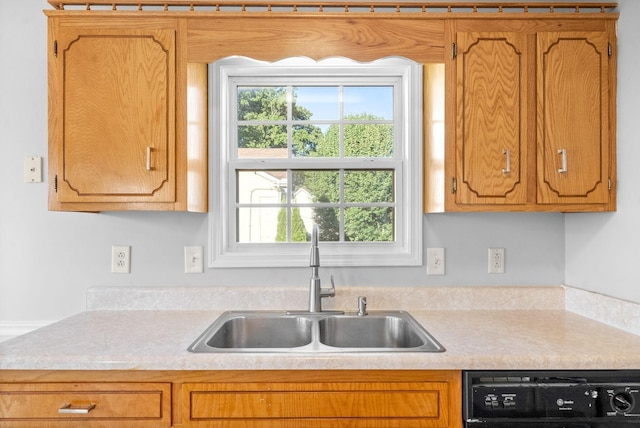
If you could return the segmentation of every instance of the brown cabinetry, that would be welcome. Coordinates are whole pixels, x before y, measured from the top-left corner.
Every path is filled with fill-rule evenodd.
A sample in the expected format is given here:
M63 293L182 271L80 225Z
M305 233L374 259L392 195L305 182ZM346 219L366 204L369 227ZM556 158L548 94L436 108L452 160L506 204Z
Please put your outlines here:
M386 381L367 381L365 376L348 380L329 380L321 382L210 383L183 384L184 423L185 427L321 427L444 427L457 426L453 421L459 419L459 414L450 411L457 408L452 393L457 393L456 383L453 376L438 378L437 374L431 375L416 372L415 380L394 380L391 374ZM354 377L348 372L345 378Z
M235 428L362 427L461 428L461 372L454 370L317 370L169 371L127 370L99 371L0 371L0 426L9 428L110 427L155 427Z
M52 427L123 427L158 428L171 426L171 383L77 383L8 383L0 384L0 426L9 428L14 427L27 428L36 427L41 428Z
M446 127L450 131L444 146L446 154L445 168L441 171L426 171L426 211L615 211L615 65L615 25L610 22L566 22L567 31L549 31L566 25L529 21L515 23L484 21L458 23L452 34L452 55L448 70L449 82L446 91L448 113ZM433 202L431 183L445 182L444 200ZM500 31L484 31L492 27ZM589 29L577 31L582 26Z
M425 5L420 15L397 4L393 9L349 2L342 13L325 13L322 6L300 13L283 3L247 13L242 2L213 10L210 6L184 1L169 2L162 6L150 1L88 2L77 10L78 2L49 1L57 10L49 12L49 172L51 183L48 206L53 210L207 210L207 63L236 54L266 61L303 55L317 59L341 55L363 62L397 54L423 64L426 72L432 64L445 63L445 142L429 140L430 129L425 129L425 211L615 211L616 163L615 159L616 23L618 16L613 3L522 3L474 5L472 13L458 12L439 15ZM424 124L435 122L425 102ZM428 100L430 88L425 84L424 99Z
M186 135L183 122L178 133L176 107L185 94L184 84L178 92L176 79L186 77L185 66L178 70L177 45L175 21L132 20L119 23L97 18L84 20L50 18L49 84L50 88L50 175L52 187L50 194L50 209L95 211L119 209L187 210L186 184L188 167L186 160ZM202 198L206 197L205 183L194 192L200 192ZM204 211L202 202L195 210Z
M456 171L457 190L454 197L457 204L526 204L527 130L526 76L527 62L526 35L519 33L458 33L457 38L457 92Z
M607 204L609 197L611 153L609 138L609 45L608 34L601 32L572 32L568 33L541 33L537 35L537 171L538 183L537 202L541 204Z

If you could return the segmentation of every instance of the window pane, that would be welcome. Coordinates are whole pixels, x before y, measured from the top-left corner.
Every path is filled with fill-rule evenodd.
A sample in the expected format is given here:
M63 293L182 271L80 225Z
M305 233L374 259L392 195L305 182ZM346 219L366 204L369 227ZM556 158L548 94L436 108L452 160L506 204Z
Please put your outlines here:
M289 208L285 207L281 208L269 207L245 207L237 209L238 221L238 235L240 243L267 243L290 242L305 242L310 241L310 232L307 228L307 223L310 230L312 226L312 217L313 213L311 208Z
M273 207L245 207L237 209L237 242L242 243L271 243L275 242L278 225L278 219L281 208Z
M351 119L370 116L379 119L393 120L393 86L348 86L344 88L344 118Z
M293 198L295 203L338 203L340 200L340 183L339 172L336 170L293 170Z
M394 221L393 208L389 207L376 207L366 208L353 207L345 209L345 241L372 242L390 242L394 241Z
M237 194L236 201L241 204L279 204L286 202L287 173L283 170L267 170L261 171L245 170L237 171Z
M293 120L337 120L339 117L339 91L338 87L324 86L319 87L311 86L301 86L293 88Z
M340 216L338 208L313 208L313 222L318 224L320 241L340 241Z
M257 120L287 120L287 90L283 87L243 87L239 86L237 89L237 102L238 120L242 121Z
M294 157L320 156L318 150L323 148L324 136L321 129L319 127L312 125L295 125L293 128L293 145L292 149Z
M287 129L286 125L243 125L238 127L238 149L248 148L273 149L277 148L283 149L286 155L287 143Z
M382 202L389 203L394 202L393 170L350 170L345 172L344 198L346 203L369 203Z
M344 157L393 157L393 126L385 124L353 124L344 126Z
M309 208L299 208L283 208L279 210L277 219L275 241L273 242L305 242L310 241L310 233L307 229L307 223L311 227L312 224L310 220L312 210Z
M319 140L317 145L313 154L313 156L320 157L340 157L340 127L338 124L328 125L327 130L323 130L323 138Z

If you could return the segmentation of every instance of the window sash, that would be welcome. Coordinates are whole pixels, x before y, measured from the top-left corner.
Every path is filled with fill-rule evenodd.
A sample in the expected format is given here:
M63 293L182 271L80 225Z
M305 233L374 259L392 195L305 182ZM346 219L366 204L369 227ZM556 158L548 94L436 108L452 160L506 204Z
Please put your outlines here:
M403 200L403 192L397 190L402 187L398 182L398 178L402 177L403 165L401 161L385 162L390 165L395 165L395 169L391 167L380 169L364 168L358 164L360 168L340 169L319 169L315 168L311 171L321 171L334 172L338 174L340 183L338 200L325 202L297 202L294 197L293 174L297 170L309 171L309 169L299 168L284 170L286 174L285 197L284 201L274 202L248 202L240 200L238 189L242 188L238 178L240 173L245 172L274 171L274 168L260 169L236 169L230 168L228 177L232 189L236 189L236 192L230 192L228 204L229 208L228 218L231 223L229 228L236 231L235 241L239 244L248 243L264 245L264 242L254 241L247 242L241 238L240 228L242 224L239 219L241 210L253 209L286 209L287 242L290 241L292 224L291 220L292 210L297 208L317 210L334 209L338 211L338 224L339 232L337 242L352 242L351 240L347 241L346 214L350 209L372 209L391 208L393 212L393 220L391 225L393 240L363 240L363 242L380 242L391 243L395 242L397 234L397 217L402 214ZM346 175L357 171L372 172L389 172L392 176L392 199L388 201L359 201L348 198L348 192Z
M339 139L340 153L338 157L323 157L319 159L367 159L390 158L402 160L404 155L402 142L403 136L403 128L402 81L400 76L374 76L350 75L344 71L330 78L316 74L304 75L272 76L240 76L230 79L227 97L227 108L229 112L229 128L234 130L241 126L286 126L288 135L287 146L288 158L297 160L306 158L293 156L293 150L292 131L295 126L306 125L338 125L342 135L344 127L352 125L373 124L393 125L393 156L357 157L349 157L344 155L344 134ZM290 96L292 88L301 86L360 87L373 87L380 86L393 88L393 119L347 119L341 108L338 118L332 120L322 119L297 120L292 117L292 99L288 97L287 119L241 120L238 117L237 88L242 87L277 87L286 88ZM232 162L239 159L237 133L233 132L228 135L230 146L235 147L230 153L229 161ZM340 107L344 106L345 101L341 100ZM269 163L273 158L263 159ZM320 158L311 157L315 160Z

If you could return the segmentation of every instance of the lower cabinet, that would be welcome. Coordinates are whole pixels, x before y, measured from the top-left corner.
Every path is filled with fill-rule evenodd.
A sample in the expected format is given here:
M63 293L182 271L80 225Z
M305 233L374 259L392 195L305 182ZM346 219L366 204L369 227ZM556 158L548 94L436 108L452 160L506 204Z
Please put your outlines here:
M378 428L410 427L415 428L461 428L461 373L457 371L423 370L301 370L279 371L52 371L0 371L0 428L116 427L275 428L321 427Z
M240 372L216 381L190 381L182 384L182 418L184 427L205 428L256 428L377 427L382 428L407 427L414 428L425 427L434 428L461 427L461 375L459 371L391 370L293 371L270 371Z
M99 427L171 427L171 383L41 383L0 383L0 427L6 427Z

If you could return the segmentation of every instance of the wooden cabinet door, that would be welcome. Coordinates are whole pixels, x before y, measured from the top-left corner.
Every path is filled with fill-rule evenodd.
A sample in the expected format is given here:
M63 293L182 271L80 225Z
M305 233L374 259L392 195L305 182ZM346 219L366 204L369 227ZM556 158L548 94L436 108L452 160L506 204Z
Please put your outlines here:
M537 34L537 174L538 180L537 203L542 204L580 204L608 202L610 150L609 135L609 44L607 32L584 32L556 33L550 32Z
M188 427L266 428L329 427L349 427L442 428L458 426L451 408L457 409L456 403L450 403L451 389L458 387L447 382L356 381L352 382L306 383L295 382L241 383L189 383L183 385L183 426Z
M456 204L522 204L526 202L527 123L526 106L526 72L527 68L526 35L514 33L482 33L458 32L457 37L457 74L456 179Z
M175 32L171 29L159 29L137 28L133 24L127 29L61 27L56 38L56 69L57 75L56 106L58 122L57 149L57 197L59 202L173 202L175 198Z

